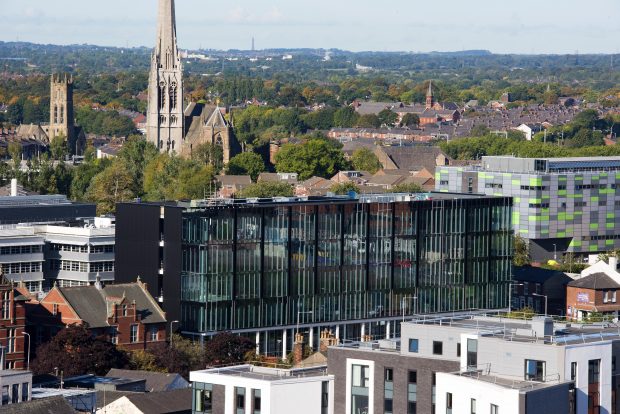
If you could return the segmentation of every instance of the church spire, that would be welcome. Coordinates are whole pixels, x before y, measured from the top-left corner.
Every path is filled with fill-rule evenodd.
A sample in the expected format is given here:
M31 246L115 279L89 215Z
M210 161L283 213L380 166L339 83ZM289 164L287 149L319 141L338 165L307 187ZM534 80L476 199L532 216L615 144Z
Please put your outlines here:
M434 105L435 104L432 87L432 80L430 80L429 83L428 90L426 96L426 109L431 109Z
M180 152L184 133L182 64L178 50L177 42L175 12L175 0L159 0L157 38L152 57L149 81L149 93L147 123L147 139L158 147L161 152Z

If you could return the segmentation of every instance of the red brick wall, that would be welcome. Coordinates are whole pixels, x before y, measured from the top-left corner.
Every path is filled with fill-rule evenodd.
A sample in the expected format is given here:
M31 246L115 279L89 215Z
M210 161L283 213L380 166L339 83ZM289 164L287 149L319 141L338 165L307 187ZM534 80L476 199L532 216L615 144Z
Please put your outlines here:
M26 368L26 347L27 345L24 334L26 322L26 318L24 302L14 302L15 292L11 286L2 286L0 289L0 309L2 309L2 304L5 292L9 292L9 302L10 312L8 319L0 319L0 344L6 349L6 366L1 368L11 367L15 369L22 369ZM14 329L14 347L13 352L8 353L9 331ZM4 317L0 313L0 318Z

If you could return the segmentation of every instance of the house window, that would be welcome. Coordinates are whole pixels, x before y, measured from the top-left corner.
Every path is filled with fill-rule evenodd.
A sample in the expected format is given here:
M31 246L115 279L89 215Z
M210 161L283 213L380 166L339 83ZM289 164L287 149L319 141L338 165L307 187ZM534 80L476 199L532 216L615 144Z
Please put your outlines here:
M52 313L53 315L57 315L58 313L58 304L54 303L52 306Z
M461 355L461 343L457 343L457 347L456 354L457 352L457 357L460 357Z
M408 371L408 405L407 414L417 414L417 371Z
M409 352L414 353L418 353L419 346L419 342L418 339L414 339L410 338L409 341Z
M571 380L576 382L577 378L577 362L571 362Z
M212 414L212 385L210 384L194 383L194 398L193 407L195 412L203 414Z
M452 393L446 393L446 414L452 414L452 406L453 404Z
M235 400L236 414L245 414L245 388L237 387L235 387Z
M19 403L19 384L12 384L11 391L11 400L12 404L16 404Z
M118 328L117 326L113 326L111 327L110 328L110 342L114 344L118 344Z
M393 368L386 368L384 372L384 414L393 414L393 393L394 389L393 382Z
M9 402L9 387L10 386L6 385L2 387L2 405L7 405Z
M467 339L467 367L470 368L477 368L477 340L475 339Z
M122 307L122 316L124 317L128 316L128 308L126 304L123 304Z
M252 400L253 404L252 413L255 414L260 414L261 412L261 390L257 389L253 389L252 392Z
M529 360L525 360L525 380L538 381L544 381L545 369L545 361Z
M16 330L16 329L12 328L7 330L7 353L14 353L15 351Z
M151 326L149 330L150 332L150 341L153 342L157 341L158 339L158 333L159 331L157 326Z
M28 401L29 397L29 383L27 382L23 383L22 384L22 395L21 402Z
M321 414L328 414L329 402L329 382L327 381L323 381L322 384L321 408Z
M470 401L470 414L476 414L476 399L473 399L473 397Z
M433 341L433 354L436 355L442 355L443 353L443 343L440 341Z
M490 407L490 414L499 414L499 407L497 405L493 404L491 404Z
M600 360L591 360L589 361L588 362L588 383L591 384L596 384L600 382Z
M131 343L135 343L138 342L139 338L138 331L138 325L131 325L130 332L130 341Z
M10 319L10 295L8 291L7 291L3 293L2 310L2 319Z

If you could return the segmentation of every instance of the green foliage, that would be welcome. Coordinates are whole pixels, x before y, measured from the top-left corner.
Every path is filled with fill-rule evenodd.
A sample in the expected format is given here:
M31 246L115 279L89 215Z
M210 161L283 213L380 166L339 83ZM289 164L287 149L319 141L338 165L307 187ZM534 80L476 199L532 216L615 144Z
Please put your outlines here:
M418 114L410 113L406 113L403 117L400 124L401 127L415 127L419 126L420 122L420 120Z
M341 128L348 128L352 127L357 124L359 116L353 107L349 106L342 107L335 111L334 116L334 126Z
M250 175L253 181L256 181L260 173L265 171L266 169L263 159L259 154L252 152L245 152L237 155L230 159L226 169L226 175Z
M198 146L192 153L192 158L205 164L206 165L211 165L217 173L223 168L223 150L221 146L209 143L203 143Z
M50 150L52 157L52 159L57 160L64 160L69 153L69 150L67 144L65 135L60 135L53 138L50 144Z
M290 197L294 195L293 187L290 184L282 182L276 182L260 181L246 187L237 194L237 198L268 198L281 196L282 197Z
M300 180L305 180L313 176L317 176L327 178L331 177L341 170L346 170L349 165L339 147L337 142L322 138L311 138L300 144L285 144L276 155L276 170L279 172L294 172L298 174Z
M355 150L351 157L351 162L354 169L358 171L366 171L374 174L383 167L379 160L377 156L368 148L363 147Z
M90 133L113 136L127 136L131 134L135 131L135 126L129 117L121 115L116 111L101 110L97 111L88 106L82 106L77 109L76 114L77 123L83 127L86 133Z
M423 188L419 185L415 183L405 183L403 184L399 184L392 187L391 192L398 193L407 193L411 194L416 193L420 193L425 192Z
M111 160L101 160L93 159L85 162L73 169L72 180L70 186L70 194L72 199L80 201L86 201L86 194L91 183L95 177L111 164Z
M276 108L256 106L249 106L248 108L234 113L235 127L235 134L240 141L253 146L260 146L268 143L272 136L268 134L263 135L267 129L278 126L278 136L289 136L292 134L303 133L308 129L303 120L305 113L303 110L296 108Z
M534 309L530 307L525 307L505 314L506 319L507 318L515 319L530 320L534 317L535 313Z
M343 183L339 183L335 184L330 188L330 192L332 192L337 195L347 195L351 192L354 192L358 194L360 193L360 188L352 182L347 182Z
M383 109L378 115L381 125L384 125L388 127L394 127L398 119L398 115L394 112L388 109Z
M144 171L146 167L158 154L158 150L153 144L146 141L143 136L131 135L118 154L118 159L123 162L126 168L132 176L133 184L133 192L138 195L143 194L144 180Z
M135 184L131 173L122 162L115 160L110 166L95 176L84 197L89 201L97 203L97 210L98 214L105 214L115 212L116 203L124 201L128 201L136 197L136 193L134 192Z
M355 126L359 128L379 128L381 125L381 120L378 115L372 114L367 114L363 115L358 118Z
M302 120L310 129L321 130L326 130L331 128L334 124L334 117L336 110L331 107L308 113L308 114L302 115Z
M194 160L185 160L175 155L159 154L148 163L144 171L144 197L149 201L192 199L203 198L205 194L213 185L215 174L213 167Z
M513 264L516 266L526 266L531 263L531 259L529 253L529 248L527 242L519 235L515 235L513 241L514 245L514 249Z

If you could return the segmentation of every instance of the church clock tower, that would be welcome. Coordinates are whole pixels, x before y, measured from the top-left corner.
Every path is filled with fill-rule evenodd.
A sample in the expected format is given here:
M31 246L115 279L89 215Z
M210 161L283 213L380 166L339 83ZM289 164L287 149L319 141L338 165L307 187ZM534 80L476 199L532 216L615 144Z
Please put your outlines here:
M183 92L182 65L177 45L175 14L175 7L174 0L159 0L157 41L152 55L149 79L147 125L147 140L157 146L160 152L180 152L183 141L184 127L183 104Z

